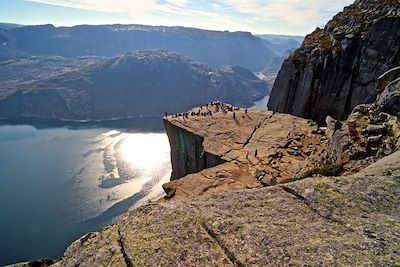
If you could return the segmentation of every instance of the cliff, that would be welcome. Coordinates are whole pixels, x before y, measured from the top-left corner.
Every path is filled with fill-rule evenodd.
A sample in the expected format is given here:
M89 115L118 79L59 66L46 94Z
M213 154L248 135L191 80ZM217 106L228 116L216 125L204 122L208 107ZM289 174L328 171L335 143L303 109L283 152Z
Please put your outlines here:
M292 54L283 64L273 88L268 106L269 110L291 114L302 117L309 118L323 124L328 115L340 120L345 119L356 105L373 101L380 92L377 88L377 78L386 71L400 64L400 5L399 1L387 0L357 0L354 4L350 5L328 22L324 29L317 29L306 37L301 47Z
M221 103L203 105L178 115L174 115L164 118L164 122L171 146L172 181L164 186L167 192L174 195L174 199L186 198L192 196L247 188L260 187L264 185L273 185L302 177L305 172L313 167L325 165L329 160L326 153L327 139L321 130L311 121L284 114L277 114L256 110L248 110ZM205 116L200 114L210 114Z

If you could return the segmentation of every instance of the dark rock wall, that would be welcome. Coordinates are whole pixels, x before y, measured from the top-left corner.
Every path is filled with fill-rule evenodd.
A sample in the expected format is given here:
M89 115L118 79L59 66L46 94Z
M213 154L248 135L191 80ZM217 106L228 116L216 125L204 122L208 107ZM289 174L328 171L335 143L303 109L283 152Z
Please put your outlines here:
M400 64L400 3L396 1L366 1L359 1L346 8L327 24L324 29L317 29L306 38L301 48L295 51L283 64L273 88L268 106L269 110L285 113L312 119L323 124L327 115L343 120L357 104L373 102L379 92L377 88L377 78L386 71Z
M165 128L169 139L171 150L171 155L172 171L171 180L178 179L192 173L196 173L204 169L213 167L224 162L221 157L204 151L203 144L204 138L194 134L176 126L165 120L164 121Z

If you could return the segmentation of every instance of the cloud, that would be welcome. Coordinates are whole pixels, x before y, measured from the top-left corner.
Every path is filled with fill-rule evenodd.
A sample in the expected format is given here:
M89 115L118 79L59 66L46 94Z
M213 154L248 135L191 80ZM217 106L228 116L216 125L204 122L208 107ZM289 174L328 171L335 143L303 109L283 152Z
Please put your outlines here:
M151 18L151 12L174 12L174 8L166 1L165 5L158 4L155 0L137 1L139 0L111 0L113 1L105 0L29 0L27 1L51 5L80 9L87 10L96 11L108 13L116 13L127 14L133 18L138 19L144 19ZM181 0L177 2L184 3L187 1Z
M305 34L317 26L321 26L331 17L339 11L346 5L350 4L353 0L230 0L149 0L143 1L133 0L27 0L27 1L72 8L127 15L132 18L138 23L148 24L179 25L222 30L226 29L235 30L243 30L261 33L288 33Z
M339 0L335 1L329 0L255 0L251 1L241 0L225 0L226 4L224 8L234 10L247 18L247 22L251 24L272 23L283 28L290 29L296 32L308 32L317 26L323 25L324 23L345 6L353 2L353 0Z

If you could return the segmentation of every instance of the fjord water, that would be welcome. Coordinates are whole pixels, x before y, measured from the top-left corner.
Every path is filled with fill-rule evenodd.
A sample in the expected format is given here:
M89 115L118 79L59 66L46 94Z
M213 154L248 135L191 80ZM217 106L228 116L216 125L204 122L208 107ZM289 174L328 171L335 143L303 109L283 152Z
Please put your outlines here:
M265 96L265 97L258 101L256 101L252 107L253 109L268 110L267 106L269 101L270 96L269 94ZM266 76L261 72L256 72L254 73L259 79L263 80Z
M154 123L149 123L156 126L149 129L133 126L122 129L110 127L54 127L37 128L27 125L0 125L0 238L0 265L46 257L59 258L69 244L87 232L97 230L112 222L131 207L139 202L156 199L163 194L161 185L169 180L171 170L168 139L162 128L161 119Z

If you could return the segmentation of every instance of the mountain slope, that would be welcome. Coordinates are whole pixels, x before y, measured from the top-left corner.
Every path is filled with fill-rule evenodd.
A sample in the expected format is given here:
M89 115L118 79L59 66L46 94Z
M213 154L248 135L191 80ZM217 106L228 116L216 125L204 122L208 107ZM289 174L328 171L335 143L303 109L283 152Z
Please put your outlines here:
M291 50L299 48L305 37L301 36L281 35L266 34L262 34L260 35L256 35L256 36L261 38L266 46L275 52L279 54L285 53L287 50Z
M310 118L320 123L324 123L326 116L330 115L337 119L344 119L357 104L370 102L374 100L379 92L376 88L378 76L392 68L400 65L400 5L399 1L387 0L380 1L366 0L358 0L337 15L322 29L317 29L306 37L301 47L284 62L274 86L268 106L270 110L292 114L303 117Z
M159 116L167 112L176 112L214 100L228 101L236 105L249 106L267 94L268 90L266 83L260 80L249 71L239 67L228 67L215 71L206 66L180 55L165 51L147 51L131 53L96 64L77 71L72 72L30 83L20 84L0 95L0 117L5 118L26 116L32 117L80 120L94 119L98 120L144 116Z
M0 62L0 96L8 91L10 87L16 87L21 84L38 80L45 79L75 70L81 69L81 68L98 63L104 60L104 58L94 57L62 58L64 57L28 57L15 60L11 60Z
M133 51L164 49L182 54L215 68L225 65L238 65L256 71L261 70L269 59L274 56L274 52L263 44L262 40L247 32L212 31L181 27L148 26L142 25L102 25L98 26L84 25L72 27L55 27L51 25L41 25L39 26L29 26L0 30L0 43L4 43L0 48L0 60L9 59L21 54L38 55L57 55L66 57L87 56L94 56L115 57Z

